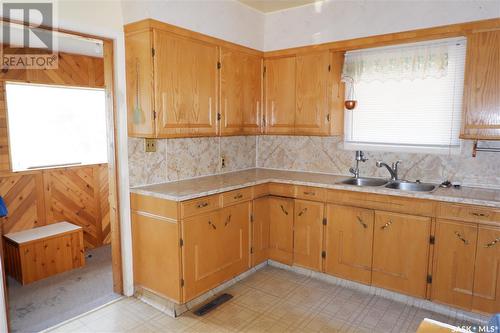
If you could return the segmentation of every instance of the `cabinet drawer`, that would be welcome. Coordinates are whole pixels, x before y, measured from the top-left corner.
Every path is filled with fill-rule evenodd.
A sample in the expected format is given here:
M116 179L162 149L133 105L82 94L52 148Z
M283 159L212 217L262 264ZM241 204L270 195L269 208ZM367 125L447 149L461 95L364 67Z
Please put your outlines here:
M472 222L496 222L500 223L500 210L496 210L492 208L469 206L465 205L444 203L439 203L437 209L436 216L440 218Z
M214 196L209 196L195 199L183 202L181 202L181 216L183 218L196 215L216 209L220 207L220 195L212 195Z
M395 212L413 214L411 215L434 216L434 202L429 200L425 200L387 195L367 193L333 190L329 190L327 194L327 201L330 203L341 204L358 207Z
M269 194L279 196L290 197L290 198L294 197L295 192L294 190L295 186L294 185L286 184L273 183L269 184Z
M224 207L233 204L241 202L248 201L252 199L252 188L248 187L250 188L244 188L237 190L226 192L221 194L222 200L222 206Z
M302 186L296 186L295 189L295 198L315 201L319 201L324 202L326 199L326 189L316 187Z

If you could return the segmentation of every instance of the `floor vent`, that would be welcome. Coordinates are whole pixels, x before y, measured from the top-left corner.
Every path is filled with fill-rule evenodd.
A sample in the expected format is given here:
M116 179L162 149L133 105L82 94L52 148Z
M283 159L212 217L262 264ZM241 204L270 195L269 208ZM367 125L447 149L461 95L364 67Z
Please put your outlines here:
M202 316L218 307L219 306L233 298L233 296L229 294L225 293L224 293L214 299L208 303L202 306L195 311L194 310L194 314L198 316Z

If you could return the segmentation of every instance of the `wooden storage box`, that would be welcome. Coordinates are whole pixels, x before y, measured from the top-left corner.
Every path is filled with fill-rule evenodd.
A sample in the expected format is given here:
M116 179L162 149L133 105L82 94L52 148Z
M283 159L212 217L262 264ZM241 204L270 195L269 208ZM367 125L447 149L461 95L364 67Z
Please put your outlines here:
M83 238L83 228L67 222L60 222L54 224L14 233L4 234L5 246L5 257L6 273L14 278L24 285L59 273L83 266L85 265Z

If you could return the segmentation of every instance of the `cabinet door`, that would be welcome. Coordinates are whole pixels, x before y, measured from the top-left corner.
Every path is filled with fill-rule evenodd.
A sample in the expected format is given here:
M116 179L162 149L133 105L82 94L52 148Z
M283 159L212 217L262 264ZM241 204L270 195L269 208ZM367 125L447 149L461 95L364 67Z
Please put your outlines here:
M270 226L269 203L268 197L264 197L253 200L253 212L252 235L252 265L254 266L260 264L268 259L269 238L270 232Z
M249 218L251 210L249 202L225 208L221 210L187 219L182 222L182 231L184 243L182 250L184 282L184 301L188 301L229 279L248 269L250 253L249 242Z
M329 132L329 98L331 70L331 58L329 50L322 52L297 56L296 61L296 97L295 120L295 134L310 135L327 135Z
M305 267L317 271L321 271L322 267L322 258L321 254L323 246L323 228L324 204L319 202L306 201L302 200L295 200L294 212L295 214L294 222L293 249L293 261L294 265Z
M216 123L217 103L217 78L218 46L200 41L177 36L167 32L154 30L154 40L155 54L154 58L155 108L157 116L157 137L199 136L216 135L217 131Z
M325 268L325 272L331 274L347 279L357 281L366 284L370 284L371 280L372 247L373 241L374 214L373 210L352 207L332 205L330 203L327 207L327 218L325 250L326 250Z
M270 230L269 253L269 258L286 264L291 265L293 260L293 235L294 203L293 199L284 198L272 196L268 198L269 202Z
M265 122L265 131L269 134L293 134L295 122L295 99L296 59L294 55L293 57L288 57L269 59L265 59L265 105L266 109Z
M262 58L258 56L232 50L225 48L221 48L221 135L234 135L246 133L260 133L261 86Z
M471 139L500 139L500 31L490 31L474 33L470 34L467 39L467 49L466 66L464 90L464 110L462 122L462 130L461 137Z
M400 292L422 298L426 296L431 218L393 213L376 211L375 216L372 273L372 285Z
M477 225L474 224L438 219L436 224L432 286L431 293L431 299L440 302L456 306L470 310L472 305L472 293L474 278L474 268L477 234Z
M126 64L126 83L127 103L128 113L127 111L128 136L147 137L155 137L154 105L153 80L153 60L151 52L152 44L152 35L150 31L128 33L125 38Z
M479 226L478 233L477 248L475 262L472 306L473 310L489 313L494 313L499 312L500 308L500 228L488 227Z

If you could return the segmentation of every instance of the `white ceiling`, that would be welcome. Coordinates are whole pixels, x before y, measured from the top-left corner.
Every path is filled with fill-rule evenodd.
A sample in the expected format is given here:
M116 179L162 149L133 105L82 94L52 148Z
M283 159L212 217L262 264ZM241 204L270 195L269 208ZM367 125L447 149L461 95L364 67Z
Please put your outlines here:
M259 11L263 13L267 13L282 10L291 8L301 6L320 1L323 0L238 0L238 1Z

